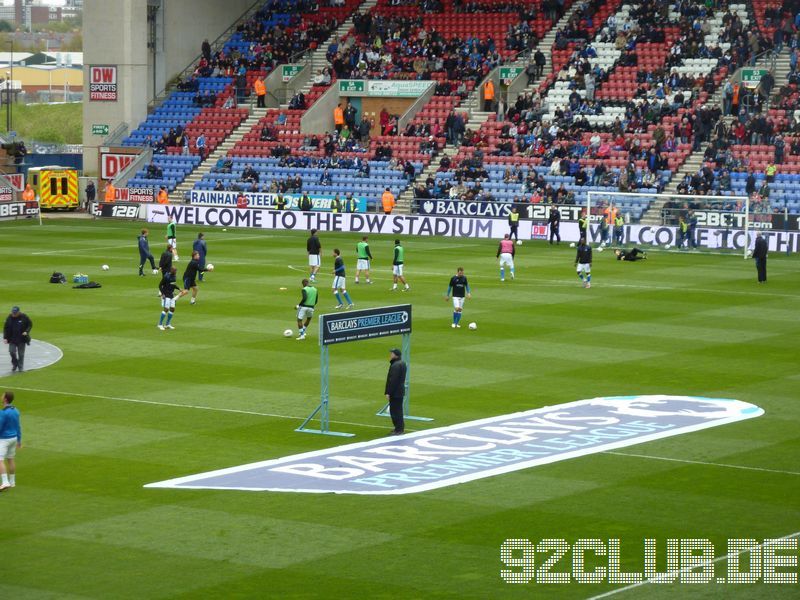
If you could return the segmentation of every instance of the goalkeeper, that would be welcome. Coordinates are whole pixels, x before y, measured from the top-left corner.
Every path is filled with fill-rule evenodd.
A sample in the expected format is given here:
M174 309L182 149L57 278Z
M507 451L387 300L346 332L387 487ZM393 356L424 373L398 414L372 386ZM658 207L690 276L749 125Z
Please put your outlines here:
M647 254L642 250L635 247L630 250L615 250L617 260L628 261L633 261L642 260L647 258Z

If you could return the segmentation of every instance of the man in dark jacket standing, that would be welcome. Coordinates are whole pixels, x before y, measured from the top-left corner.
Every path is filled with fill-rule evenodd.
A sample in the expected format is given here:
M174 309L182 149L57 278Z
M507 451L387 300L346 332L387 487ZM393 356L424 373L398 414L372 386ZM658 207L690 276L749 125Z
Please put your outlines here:
M148 229L142 229L139 237L138 238L138 248L140 256L139 272L139 276L144 276L143 269L145 264L148 259L153 272L157 273L153 255L150 251L148 237Z
M14 306L6 320L4 326L4 340L9 346L12 364L12 373L16 370L23 371L26 346L30 343L30 331L32 327L32 322L28 316L20 311L19 306Z
M405 386L407 367L405 363L401 360L401 351L397 348L390 350L390 363L385 390L386 399L389 403L390 414L394 427L390 435L400 435L404 433L403 399L405 392Z
M757 235L752 256L753 256L757 270L758 278L758 283L765 283L767 279L767 261L768 247L767 242L760 232Z

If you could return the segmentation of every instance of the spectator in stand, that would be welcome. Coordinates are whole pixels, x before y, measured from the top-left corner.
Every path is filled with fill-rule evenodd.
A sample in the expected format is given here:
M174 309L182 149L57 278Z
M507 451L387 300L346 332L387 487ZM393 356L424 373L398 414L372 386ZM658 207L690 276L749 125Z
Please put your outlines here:
M389 187L386 187L381 199L381 204L384 214L389 215L391 214L396 204L395 198L391 191Z
M492 112L494 103L495 96L495 92L494 85L491 79L488 79L484 85L483 91L484 107L484 112Z
M344 111L340 102L334 109L333 113L334 127L337 132L340 132L345 123L344 115Z
M195 141L195 146L201 159L204 160L206 155L206 141L204 133L201 132L198 136Z
M267 108L265 103L267 90L263 79L259 75L256 79L254 83L254 89L257 99L257 108Z
M542 77L544 67L546 63L546 57L538 47L534 55L535 73L535 77L538 78Z

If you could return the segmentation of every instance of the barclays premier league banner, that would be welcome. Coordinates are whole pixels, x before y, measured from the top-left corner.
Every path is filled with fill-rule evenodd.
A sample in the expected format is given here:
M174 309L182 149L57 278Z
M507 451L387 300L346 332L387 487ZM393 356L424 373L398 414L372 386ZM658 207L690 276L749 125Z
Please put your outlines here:
M504 415L398 436L351 444L243 465L151 484L145 487L387 495L406 494L431 490L561 461L689 433L761 416L764 410L749 403L729 399L660 395L595 398Z
M278 193L262 193L202 190L191 190L190 195L190 204L195 205L236 207L241 208L276 209ZM330 211L334 196L309 195L315 211ZM302 194L283 194L288 210L298 210ZM356 212L362 213L367 211L366 198L355 197L357 204ZM241 206L242 203L239 198L242 194L245 198L246 206ZM345 197L340 195L340 200L344 203Z

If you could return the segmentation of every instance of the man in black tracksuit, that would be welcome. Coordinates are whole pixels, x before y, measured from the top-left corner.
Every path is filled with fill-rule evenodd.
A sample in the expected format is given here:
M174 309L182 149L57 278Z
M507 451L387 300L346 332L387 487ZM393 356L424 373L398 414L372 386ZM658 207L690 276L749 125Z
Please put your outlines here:
M12 373L16 370L23 371L26 346L30 343L30 331L32 327L32 322L28 316L20 311L19 307L14 306L7 318L4 325L4 331L3 335L4 341L8 344L12 362Z
M753 253L752 255L755 261L758 277L758 283L764 283L767 279L767 262L768 246L766 240L759 231L756 238Z
M559 232L561 214L557 206L553 205L550 209L548 220L549 226L549 242L552 246L554 237L559 245L561 240Z
M173 256L171 247L167 246L166 250L161 254L159 262L159 268L163 277L169 273L172 266Z
M390 413L394 428L390 435L399 435L404 433L403 401L405 390L405 384L407 368L405 363L401 359L401 351L395 348L390 351L390 365L387 377L385 392L386 398L389 403Z

